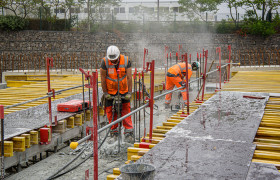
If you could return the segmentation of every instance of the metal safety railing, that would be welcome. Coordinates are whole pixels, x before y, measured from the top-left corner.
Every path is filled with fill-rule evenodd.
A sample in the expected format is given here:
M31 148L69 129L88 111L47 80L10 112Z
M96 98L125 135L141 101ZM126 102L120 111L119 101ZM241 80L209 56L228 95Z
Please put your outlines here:
M98 91L97 86L98 71L92 73L92 75L88 74L85 74L86 77L89 77L90 81L89 87L92 88L92 104L93 102L92 109L93 114L92 121L93 127L87 127L87 135L78 141L76 142L72 142L70 146L73 148L75 148L80 144L88 140L93 140L94 172L94 179L98 179L98 135L105 130L116 124L122 122L126 118L138 112L147 107L150 107L150 126L149 139L150 143L152 142L153 116L153 111L154 101L170 93L180 90L184 88L183 86L163 93L159 95L154 97L154 80L155 63L154 59L152 62L147 62L146 64L145 72L151 72L150 79L151 77L150 86L150 96L143 105L138 107L129 113L106 125L98 129L97 119L98 113L97 104L97 95ZM232 64L239 64L237 63L231 63L229 56L229 62L222 65L221 60L221 56L219 56L219 64L216 69L208 72L206 72L208 53L208 51L203 51L203 57L205 57L204 70L199 77L186 83L186 91L188 94L189 84L203 80L203 84L201 85L202 89L202 97L201 101L203 101L204 91L207 75L211 74L218 71L219 75L220 85L221 83L221 68L228 67ZM38 100L46 98L50 98L57 94L69 90L85 86L81 85L64 89L57 91L51 90L49 82L50 79L48 78L48 91L47 95L42 97L20 103L13 105L5 107L5 108L9 108L17 106ZM188 54L182 54L182 58L188 65ZM51 60L47 58L47 66L49 70L51 64ZM189 97L187 100L187 114L189 114ZM188 72L188 66L186 66L186 72ZM229 75L226 80L229 81ZM143 69L142 74L145 73ZM144 53L148 53L145 50ZM218 50L217 53L221 53ZM198 92L198 98L200 93ZM49 77L49 72L47 76ZM140 80L140 74L139 77ZM51 104L48 105L51 106Z

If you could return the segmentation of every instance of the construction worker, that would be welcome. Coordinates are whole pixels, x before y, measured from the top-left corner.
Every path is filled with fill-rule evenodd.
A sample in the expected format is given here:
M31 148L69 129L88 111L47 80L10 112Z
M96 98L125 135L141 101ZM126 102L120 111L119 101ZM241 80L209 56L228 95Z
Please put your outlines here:
M182 62L175 65L168 69L168 71L166 75L166 90L172 90L176 84L177 89L178 88L186 85L186 80L183 80L186 75L186 63L184 62ZM191 64L193 65L188 64L188 78L189 80L192 74L192 69L195 70L197 70L199 66L199 62L195 62ZM172 95L172 93L165 95L165 108L169 108L170 106ZM187 93L185 88L184 88L180 90L183 98L184 103L187 104Z
M108 46L106 57L105 56L102 60L100 71L101 73L101 84L104 95L105 101L105 112L110 123L111 123L113 114L112 110L113 102L114 97L118 95L118 85L117 70L119 70L119 93L122 98L122 104L121 117L129 113L130 113L130 103L132 88L132 72L131 63L126 56L120 54L120 50L115 46ZM133 126L131 119L131 115L122 121L124 128L124 141L126 142L133 143L134 140L133 131L134 133ZM116 124L111 127L111 139L108 141L111 143L117 140L118 134L121 132L118 132L118 124ZM114 120L118 119L117 118L117 111L114 115Z

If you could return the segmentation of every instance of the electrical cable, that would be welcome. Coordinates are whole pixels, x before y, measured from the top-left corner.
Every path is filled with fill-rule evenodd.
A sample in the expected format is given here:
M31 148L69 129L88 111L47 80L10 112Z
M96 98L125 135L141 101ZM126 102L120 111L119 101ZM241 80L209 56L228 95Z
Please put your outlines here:
M59 172L63 170L76 160L84 151L86 148L84 147L82 151L73 159L66 164L65 166L60 169L55 173L48 178L47 180L49 180L57 178L73 170L79 166L81 164L91 157L93 154L94 153L89 154L90 156L85 158L82 162L66 171L60 174L58 174ZM108 130L105 136L102 141L99 145L98 149L102 146L107 138L110 131L111 130ZM108 119L106 118L107 123L108 123Z
M68 170L60 174L58 174L54 176L53 175L46 180L48 180L55 179L75 169L91 157L93 156L93 153L90 153L89 155L84 158L86 159L84 159L79 163ZM102 146L107 138L110 131L108 131L106 135L103 139L103 140L99 146L98 149ZM73 161L68 165L69 166Z

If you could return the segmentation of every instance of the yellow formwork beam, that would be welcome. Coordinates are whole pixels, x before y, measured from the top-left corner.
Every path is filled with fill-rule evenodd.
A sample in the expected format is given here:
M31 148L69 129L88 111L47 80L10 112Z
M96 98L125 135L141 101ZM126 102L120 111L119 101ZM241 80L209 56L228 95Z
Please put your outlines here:
M275 137L256 137L254 140L254 142L267 143L276 144L280 144L280 139L275 139Z
M269 159L276 160L280 160L280 154L279 152L275 152L260 150L255 150L253 157L254 158Z
M255 142L253 142L257 145L256 149L259 150L263 150L276 151L280 151L280 144L269 143Z
M263 163L272 164L276 166L276 168L278 168L279 170L280 166L280 161L272 160L265 159L261 159L253 158L252 161L253 162Z
M279 119L279 122L278 123L274 121L275 122L271 121L273 122L263 122L263 120L260 124L261 127L269 127L280 128L280 122L279 124L280 120Z

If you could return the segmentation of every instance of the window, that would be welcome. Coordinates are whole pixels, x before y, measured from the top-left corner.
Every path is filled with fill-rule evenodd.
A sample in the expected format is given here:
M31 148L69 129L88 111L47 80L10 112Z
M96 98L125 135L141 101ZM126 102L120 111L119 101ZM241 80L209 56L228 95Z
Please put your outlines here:
M153 13L154 12L154 8L152 7L148 7L150 8L145 8L145 12L149 13Z
M84 8L84 13L88 13L88 8Z
M72 7L70 10L70 13L74 13L75 11L74 7L73 9Z
M159 10L160 8L160 12L169 12L169 7L160 7Z
M54 9L54 13L59 13L59 9Z
M116 8L114 8L114 12L115 14L120 13L120 11L118 7Z
M91 8L91 13L95 13L95 8Z
M61 13L65 13L65 9L64 8L60 8L59 11Z
M120 7L120 13L125 13L125 7Z
M179 12L179 8L177 7L173 7L172 10L173 8L173 12Z
M99 8L99 12L102 13L104 13L105 9L104 11L104 8Z
M129 13L135 13L135 8L134 7L130 7L129 9Z
M80 13L80 8L75 8L75 13Z
M106 13L110 13L110 8L105 8L104 11Z

